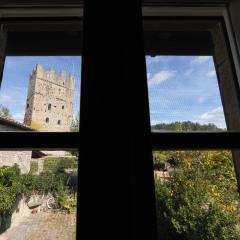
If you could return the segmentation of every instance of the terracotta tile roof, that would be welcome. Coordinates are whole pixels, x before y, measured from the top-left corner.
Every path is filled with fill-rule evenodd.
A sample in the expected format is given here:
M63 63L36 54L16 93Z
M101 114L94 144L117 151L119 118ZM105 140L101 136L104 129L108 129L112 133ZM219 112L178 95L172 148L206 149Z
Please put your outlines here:
M0 124L4 124L5 125L10 126L24 130L31 131L35 131L34 129L26 125L15 120L8 116L6 116L2 114L0 114Z

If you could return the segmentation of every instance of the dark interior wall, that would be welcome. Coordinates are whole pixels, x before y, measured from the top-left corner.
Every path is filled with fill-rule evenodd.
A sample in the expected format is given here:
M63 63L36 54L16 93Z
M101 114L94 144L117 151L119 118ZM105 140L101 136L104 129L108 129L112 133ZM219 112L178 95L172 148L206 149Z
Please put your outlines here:
M235 35L239 51L239 55L240 53L240 1L238 0L233 0L230 5L229 10L232 22Z

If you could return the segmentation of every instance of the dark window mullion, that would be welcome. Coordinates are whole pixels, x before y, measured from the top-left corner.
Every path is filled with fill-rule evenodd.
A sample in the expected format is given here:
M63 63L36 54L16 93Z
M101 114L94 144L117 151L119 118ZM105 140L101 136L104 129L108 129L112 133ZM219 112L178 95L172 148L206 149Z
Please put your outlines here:
M40 150L47 149L55 150L66 149L74 149L79 148L80 137L80 133L64 132L0 132L0 139L1 143L0 146L0 150L29 149L42 149Z
M5 52L7 37L7 33L4 28L4 26L1 22L0 27L0 87L1 89L1 85L3 73L5 58Z
M240 131L235 131L233 132L178 132L174 132L154 133L151 134L152 146L152 150L163 150L163 149L167 150L174 149L172 150L181 149L189 150L196 149L240 149L240 141L235 140L240 138Z

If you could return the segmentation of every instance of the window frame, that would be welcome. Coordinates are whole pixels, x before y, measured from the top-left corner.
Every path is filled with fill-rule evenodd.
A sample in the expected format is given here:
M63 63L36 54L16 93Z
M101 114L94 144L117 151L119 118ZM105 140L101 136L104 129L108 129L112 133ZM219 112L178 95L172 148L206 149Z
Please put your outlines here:
M216 132L167 132L151 133L152 145L152 150L185 150L228 149L233 151L233 157L234 165L238 186L238 190L240 193L240 173L239 148L240 145L236 141L240 135L240 129L236 129L220 133ZM143 9L143 15L145 19L170 19L183 19L189 21L199 19L206 19L217 20L221 23L221 27L224 34L224 39L229 55L229 59L231 66L231 70L236 81L235 85L236 95L236 103L239 107L240 100L239 98L240 88L240 63L238 55L239 51L236 42L235 36L232 29L229 13L225 7L221 7L215 8L211 7L205 8L193 7L187 8L183 7L175 8L164 7L158 8L153 8L149 8ZM222 91L220 84L219 86L220 93ZM240 109L238 108L238 114Z
M88 178L89 170L89 166L86 162L81 165L81 173L80 180L85 180L89 182L80 185L80 188L83 193L81 212L77 218L78 236L82 231L81 239L91 239L87 236L82 238L86 234L107 239L112 239L115 235L109 234L118 229L118 237L123 236L121 239L126 238L126 234L134 239L139 239L144 236L147 239L155 239L156 224L154 202L154 192L151 150L148 145L142 157L140 153L136 153L136 149L144 150L146 145L150 144L153 149L223 149L227 148L236 149L240 149L240 142L235 141L235 137L240 138L240 132L206 133L150 133L150 128L148 120L149 116L144 115L148 107L145 103L143 114L143 120L132 132L129 126L129 135L124 135L130 150L126 150L127 145L123 145L122 150L128 153L127 160L134 159L133 161L119 163L116 172L123 175L115 180L116 187L124 186L124 190L120 189L120 193L126 194L126 197L119 194L115 190L110 188L109 177L114 177L114 174L109 171L110 167L105 169L105 167L112 162L103 161L101 169L103 173L98 173L96 169L91 169L99 179L97 184L109 184L108 188L101 189L101 193L99 201L100 207L94 205L96 199L90 199L94 194L88 189L94 181ZM0 150L28 150L32 149L47 150L59 150L64 149L71 150L87 148L83 155L84 160L88 159L87 152L98 147L94 145L95 136L91 135L91 127L86 124L88 119L84 116L80 123L85 133L68 132L70 133L54 132L0 132L0 139L4 139L0 144ZM236 66L240 66L236 55L237 49L234 42L234 37L231 33L231 26L226 8L220 8L212 7L210 12L208 8L186 8L162 7L159 9L154 8L152 9L143 10L143 16L157 16L177 17L181 16L190 17L196 16L209 17L223 17L227 27L227 31L233 55L233 58L239 81L240 72ZM65 9L56 10L42 9L2 10L6 16L23 17L27 16L32 17L37 13L37 17L63 16L68 17L79 14L79 9ZM89 68L85 72L82 84L86 85L87 78L93 81L94 77L90 69L91 62L89 56L89 52L86 53L86 48L88 44L86 40L83 50L86 58L83 64L83 68ZM91 219L93 211L97 218L105 213L108 219L93 225ZM140 92L135 99L147 91L147 82L141 83ZM98 140L104 139L105 133L109 133L109 129L96 132L101 136L96 135ZM118 147L120 143L112 141L112 139L106 139L111 147ZM92 92L82 90L81 98L85 101L89 96L87 94ZM82 106L81 100L81 112L85 112L87 105L90 107L97 105L88 105L89 101ZM89 28L94 28L94 23L92 26L88 21L88 26L86 39L92 36L89 32ZM142 131L147 134L141 136L142 132L138 135L139 126L144 126L147 128ZM113 135L118 136L122 129L111 130ZM137 75L146 80L146 72L142 71ZM142 19L140 15L137 15L136 22L141 26ZM97 12L93 12L88 14L87 18L96 17ZM142 46L141 51L142 63L144 60L144 51ZM133 47L135 42L130 42L129 45L124 42L125 46ZM101 156L106 155L106 159L109 160L107 153L101 153ZM141 30L137 29L138 37L141 36ZM144 161L137 164L137 157ZM104 148L104 140L98 144ZM131 218L126 220L122 221L123 216ZM98 17L105 13L103 5L103 13L98 13ZM96 49L90 50L97 56ZM128 14L132 10L129 3ZM116 209L116 213L111 213L111 209ZM155 13L147 13L147 11L155 11ZM134 185L137 180L140 180L138 184ZM126 12L124 12L127 19L129 19ZM99 70L100 67L92 66ZM86 131L83 127L89 127ZM124 171L127 165L128 171ZM109 224L107 229L105 223ZM144 69L144 64L140 66ZM128 126L125 122L123 126ZM109 189L113 192L108 193ZM100 64L103 67L105 63ZM131 184L128 183L131 178ZM100 193L98 189L95 192ZM94 44L90 40L90 44ZM104 60L109 61L105 57ZM130 72L130 68L126 71ZM83 88L88 89L84 85ZM144 98L148 97L144 94ZM108 137L112 135L107 134ZM132 213L130 217L129 212Z
M240 138L240 129L223 132L171 132L151 133L152 151L171 150L216 150L220 149L225 150L227 149L233 151L234 166L238 185L238 190L240 193L240 171L239 152L240 146L239 141L235 141ZM232 70L237 81L236 90L239 94L240 88L240 67L239 50L236 43L236 40L228 10L226 7L206 7L208 8L200 7L162 7L156 8L147 7L143 9L143 18L161 19L180 19L182 18L191 20L199 17L204 19L209 18L213 19L218 18L221 20L225 39L228 51L230 52L229 56L232 66Z
M151 132L153 149L157 150L158 149L168 150L169 149L223 149L230 148L234 149L238 148L239 144L234 141L236 138L240 136L240 129L229 130L225 132L203 132L205 131L197 132L180 132L172 131L155 133L157 132ZM208 15L203 17L201 14L193 17L192 15L188 16L182 16L182 11L180 15L173 14L173 16L157 15L152 16L151 13L149 17L145 13L143 19L154 21L163 20L175 20L173 21L181 20L192 21L199 20L199 21L207 19L216 20L222 23L223 30L225 34L225 37L227 48L230 54L229 58L232 64L232 69L231 69L236 80L237 87L236 91L239 95L240 91L240 75L238 75L238 69L239 61L235 52L236 46L234 42L230 43L233 38L228 38L229 31L227 31L227 25L223 25L226 23L223 15L218 15L211 17ZM171 138L175 140L171 142ZM240 101L238 98L238 104ZM218 86L220 90L220 86L218 85Z
M0 18L0 25L8 24L10 30L8 31L15 33L21 32L21 27L19 30L18 26L20 25L20 27L25 25L25 31L30 32L36 32L35 25L36 23L44 29L53 33L58 31L60 32L66 30L72 25L75 30L78 23L82 24L82 9L76 9L70 14L64 14L62 10L56 9L50 10L46 12L42 9L36 9L32 11L27 9L17 10L13 13L11 9L8 11L0 9L0 16L5 14L5 18ZM80 132L35 132L32 134L30 134L34 132L18 132L11 131L7 132L0 132L0 139L5 139L5 141L0 143L0 150L31 150L35 149L50 150L75 150L80 148L79 142L80 136ZM61 31L57 27L56 31L54 28L54 24L59 25L63 24L63 26L60 26ZM43 141L43 139L53 139L50 141ZM4 60L5 62L6 51L4 51ZM1 72L3 72L4 64L1 68ZM49 110L49 103L48 106L48 111L52 111L51 110L52 105ZM14 142L10 141L15 138ZM82 25L78 28L82 29ZM44 51L43 55L47 55ZM34 18L31 17L33 13ZM49 23L49 30L47 24ZM1 84L2 79L1 77L0 84ZM55 17L49 17L53 15ZM48 50L46 48L46 53ZM28 51L27 55L30 53ZM66 17L63 15L67 15Z

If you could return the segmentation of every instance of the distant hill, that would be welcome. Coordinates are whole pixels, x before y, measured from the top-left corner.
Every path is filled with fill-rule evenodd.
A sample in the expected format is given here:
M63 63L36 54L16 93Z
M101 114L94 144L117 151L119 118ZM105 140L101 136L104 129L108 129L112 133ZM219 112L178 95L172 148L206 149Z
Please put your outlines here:
M225 129L218 128L215 124L211 123L209 124L205 124L201 125L201 124L189 121L185 121L183 122L164 123L155 124L157 125L152 125L151 128L153 130L157 130L176 131L222 131Z

